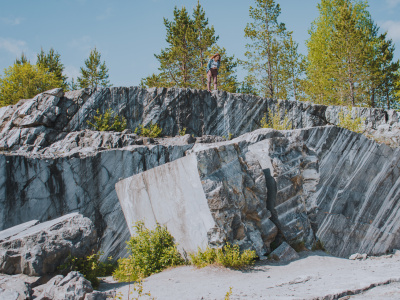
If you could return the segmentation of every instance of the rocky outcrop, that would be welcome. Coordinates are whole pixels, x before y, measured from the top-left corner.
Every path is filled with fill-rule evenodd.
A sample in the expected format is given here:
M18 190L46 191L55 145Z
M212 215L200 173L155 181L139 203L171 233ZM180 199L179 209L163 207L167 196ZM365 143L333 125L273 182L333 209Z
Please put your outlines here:
M255 249L260 256L269 250L269 246L277 234L277 227L269 220L270 214L266 207L266 201L267 192L265 178L256 160L244 160L237 144L231 144L196 152L183 158L121 181L116 184L116 188L128 225L143 219L147 227L154 227L156 223L165 224L181 248L187 252L196 252L199 247L204 249L208 245L215 246L223 246L227 241L237 243L244 249Z
M43 285L34 288L34 295L36 300L62 300L66 299L75 300L84 300L86 295L92 293L93 289L90 282L83 277L83 275L78 272L72 271L66 276L59 275L52 278L50 281Z
M132 132L140 124L158 123L161 127L164 135L175 136L185 127L188 134L196 136L212 135L227 137L231 135L235 137L259 128L261 119L268 110L284 115L286 113L294 129L338 124L340 112L351 113L353 117L361 117L365 119L365 129L368 134L383 142L399 146L400 119L398 113L393 110L362 108L354 108L350 111L346 108L335 106L314 105L307 102L287 101L276 101L250 95L234 94L219 91L211 93L202 90L153 88L148 90L137 87L117 87L110 88L86 89L64 93L60 88L37 95L34 99L22 100L14 106L0 107L0 150L39 153L45 153L45 148L57 142L61 143L69 134L91 128L87 121L92 121L97 112L103 113L109 108L127 119L127 126ZM118 138L110 138L115 141L101 139L103 143L90 145L89 147L120 147L134 143L130 137L117 142ZM73 134L66 139L79 145L80 136ZM57 156L68 150L61 147L56 154Z
M295 260L299 258L299 256L296 251L285 242L284 241L281 245L270 254L270 258L281 262L289 262L293 260Z
M0 275L0 299L5 300L22 300L31 299L33 291L29 283L17 276Z
M34 225L30 227L20 225L6 230L7 234L1 233L2 239L0 245L0 272L8 274L19 274L21 273L32 276L42 276L56 272L58 266L60 266L69 255L80 257L88 255L97 249L97 233L91 221L79 214L73 213L64 216L54 220Z
M47 283L41 284L44 278L27 276L25 275L8 275L0 274L0 300L29 300L33 299L38 300L62 300L66 299L75 300L99 300L114 299L116 295L116 291L112 289L106 292L94 291L90 282L84 278L82 274L73 270L65 276L61 275L57 275L49 279L47 277Z
M221 146L206 143L221 143L231 133L237 139L225 143L241 150L237 157L243 157L244 153L256 157L265 178L267 194L266 206L271 215L267 219L274 223L278 231L276 238L279 242L286 240L289 244L303 242L309 247L317 237L332 254L347 256L356 252L378 254L396 245L398 230L396 226L398 151L370 140L358 134L334 127L314 127L336 124L341 107L330 107L302 102L280 101L280 113L287 111L294 127L303 129L266 135L262 130L238 138L242 134L258 129L259 121L268 109L276 111L278 102L254 96L183 89L144 89L133 87L73 91L65 93L58 89L41 94L32 99L22 100L17 105L0 108L0 211L0 230L33 220L46 221L76 211L92 220L100 238L100 250L107 256L119 257L124 255L125 241L129 236L129 230L120 207L114 186L118 181L176 160L189 154ZM395 146L399 121L397 112L353 107L352 114L365 118L368 132ZM103 114L108 107L127 119L129 130L122 133L89 131L87 121L92 119L97 109ZM147 124L151 121L158 123L166 136L175 136L182 128L187 128L188 136L157 139L141 138L131 132L141 123ZM262 160L265 150L269 159Z
M175 190L177 186L187 186L201 182L201 203L208 203L198 213L210 213L214 221L209 228L195 227L207 234L208 244L213 245L215 240L219 242L231 241L256 250L260 253L268 249L270 241L261 229L262 222L271 221L278 230L276 242L285 241L293 245L302 244L311 249L316 240L320 241L331 254L344 257L356 252L372 254L381 254L399 247L397 237L400 232L398 227L399 191L400 184L399 175L400 149L394 149L369 140L360 134L330 126L282 132L265 129L252 132L230 141L214 144L197 144L189 151L196 159L185 158L122 181L117 187L124 212L130 223L142 217L167 224L169 228L186 216L182 204L190 201L192 195ZM136 199L153 199L152 195L160 201L170 195L164 205L169 207L182 206L183 215L174 215L164 211L164 217L159 220L156 210L146 212ZM183 178L182 184L160 185L149 179L160 177L160 183L163 177ZM178 173L176 167L180 164L198 171ZM213 232L221 232L220 239L214 237ZM131 215L128 210L136 210ZM253 237L262 236L258 240ZM265 184L266 189L260 187Z

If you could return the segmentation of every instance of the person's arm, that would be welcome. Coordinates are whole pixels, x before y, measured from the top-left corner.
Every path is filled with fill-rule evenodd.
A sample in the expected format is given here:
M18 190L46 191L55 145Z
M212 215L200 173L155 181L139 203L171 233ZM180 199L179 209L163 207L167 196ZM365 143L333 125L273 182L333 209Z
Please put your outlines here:
M211 59L208 61L207 68L206 72L208 73L208 72L211 68Z
M220 65L220 60L218 60L217 63L217 69L219 69Z

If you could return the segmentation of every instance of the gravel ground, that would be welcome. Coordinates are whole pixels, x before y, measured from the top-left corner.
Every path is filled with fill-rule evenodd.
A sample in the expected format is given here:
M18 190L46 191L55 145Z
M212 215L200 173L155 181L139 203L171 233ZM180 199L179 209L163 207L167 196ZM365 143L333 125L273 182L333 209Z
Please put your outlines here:
M169 299L174 300L207 299L223 299L232 286L231 300L236 299L400 299L400 255L389 255L378 257L370 257L365 260L356 261L329 256L322 251L300 253L300 259L286 264L266 262L259 262L249 270L239 271L214 266L198 269L191 266L172 268L146 278L143 284L144 292L150 291L152 296L159 300ZM116 282L110 277L105 277L99 289L105 291L115 289L122 299L128 299L129 284Z

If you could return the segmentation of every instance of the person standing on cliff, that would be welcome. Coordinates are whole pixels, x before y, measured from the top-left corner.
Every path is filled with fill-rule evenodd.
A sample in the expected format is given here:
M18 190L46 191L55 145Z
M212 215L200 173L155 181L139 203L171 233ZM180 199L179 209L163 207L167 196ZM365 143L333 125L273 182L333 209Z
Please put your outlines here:
M211 91L210 87L211 83L211 78L213 78L214 85L214 89L217 90L217 80L218 70L220 66L220 63L221 57L219 53L215 53L210 59L207 65L207 88L210 93Z

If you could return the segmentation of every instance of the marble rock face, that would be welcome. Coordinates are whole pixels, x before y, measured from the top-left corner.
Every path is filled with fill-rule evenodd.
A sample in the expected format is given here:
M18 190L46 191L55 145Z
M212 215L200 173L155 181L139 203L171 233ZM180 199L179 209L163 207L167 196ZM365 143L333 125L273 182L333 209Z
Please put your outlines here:
M259 254L268 252L271 241L279 243L286 241L293 246L301 244L310 249L319 241L329 253L346 258L354 252L381 254L399 247L397 237L400 232L397 225L399 204L394 199L399 199L399 150L372 141L359 134L331 126L281 132L265 129L252 132L230 141L213 144L197 144L188 152L186 157L118 182L116 187L125 216L130 224L143 218L150 226L157 222L168 226L175 236L184 235L180 228L192 228L201 238L190 240L190 233L177 241L191 250L207 245L217 246L227 242L239 243L244 249L255 249ZM171 215L167 209L153 209L161 205L152 205L153 201L166 201L162 204L175 213ZM193 224L203 223L208 226L183 225L196 218ZM186 205L193 207L192 212L186 212ZM182 240L194 242L190 247ZM203 214L207 216L207 222L202 221ZM195 184L196 188L191 188L189 184Z
M97 233L91 221L81 215L76 213L72 213L56 219L42 223L32 225L33 221L27 226L18 226L10 228L0 233L1 238L0 247L0 272L7 274L24 274L32 276L42 276L56 272L58 266L62 264L69 255L80 257L86 256L97 250Z
M238 244L244 249L254 249L260 256L270 252L270 245L276 238L279 230L279 240L283 239L293 244L305 242L310 249L316 240L307 213L305 201L315 189L319 179L318 156L299 139L286 137L281 133L268 129L264 129L240 137L234 140L217 144L197 145L185 157L123 180L116 184L116 190L127 222L131 225L142 219L151 228L157 223L166 225L179 244L185 251L192 252L207 246L218 247L228 242Z
M269 220L270 214L266 207L266 198L267 192L265 178L259 165L256 160L244 161L239 147L235 144L230 144L197 152L175 161L134 176L117 183L116 188L128 225L143 219L148 227L153 227L156 223L165 224L182 249L187 252L196 252L198 247L204 248L209 245L214 246L221 246L228 242L234 242L240 244L243 249L253 248L261 255L268 251L270 243L274 240L277 230L276 226Z
M217 172L223 176L215 182L204 174L202 187L216 230L212 235L216 244L237 234L242 244L268 251L270 239L262 234L262 220L273 223L278 229L274 240L278 244L286 240L289 244L304 243L308 248L318 239L333 254L345 257L357 252L372 254L382 253L398 245L397 211L399 167L398 150L365 138L361 135L328 125L338 124L340 112L348 110L344 107L316 105L304 102L271 100L255 96L185 89L144 89L137 87L114 87L65 92L55 89L21 101L14 105L0 108L0 231L34 220L45 222L72 212L78 212L92 220L99 237L99 249L106 256L120 257L125 255L125 242L129 237L131 224L126 223L115 189L115 184L123 179L142 173L192 154L203 164L213 166L216 155L211 149L219 149L223 143L237 150L237 167L244 162L249 169L240 176L261 182L262 177L251 173L262 171L265 183L266 196L258 190L238 195L231 194L230 185L237 187L236 179L223 168ZM376 139L392 146L399 146L399 117L396 111L377 109L351 108L352 117L363 117L366 132ZM102 114L109 108L127 119L128 130L122 133L92 131L88 123L98 111ZM257 130L261 119L269 109L281 115L286 111L294 130L278 132ZM152 121L162 126L165 137L158 139L143 138L132 133L139 124L148 124ZM222 202L215 206L209 204L219 202L210 199L217 195L221 190L220 198L229 197L233 202ZM253 195L258 203L248 211L236 203L253 203ZM228 213L227 225L219 225L224 213ZM184 128L189 135L183 137L175 136ZM235 138L231 141L224 141L230 134ZM263 243L254 244L255 239Z

